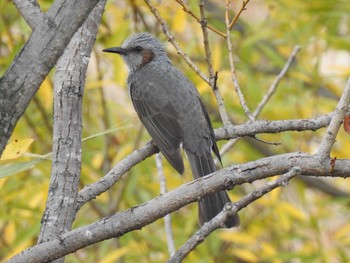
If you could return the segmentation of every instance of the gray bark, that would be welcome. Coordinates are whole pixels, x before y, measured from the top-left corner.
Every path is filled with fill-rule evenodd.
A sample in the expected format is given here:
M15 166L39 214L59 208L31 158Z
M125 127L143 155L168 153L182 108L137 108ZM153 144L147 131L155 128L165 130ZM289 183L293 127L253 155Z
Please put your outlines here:
M56 0L48 11L41 20L35 27L29 39L0 80L0 156L12 133L14 128L44 79L51 69L56 63L74 34L85 20L93 8L99 0L69 0L71 1Z
M81 152L82 118L82 103L86 73L93 44L95 43L96 36L106 0L103 0L98 3L82 26L75 34L57 63L54 81L54 119L53 142L52 170L51 172L49 193L42 221L42 225L38 243L47 242L70 230L74 221L76 214L75 206L78 189L81 170ZM63 257L54 262L64 262Z

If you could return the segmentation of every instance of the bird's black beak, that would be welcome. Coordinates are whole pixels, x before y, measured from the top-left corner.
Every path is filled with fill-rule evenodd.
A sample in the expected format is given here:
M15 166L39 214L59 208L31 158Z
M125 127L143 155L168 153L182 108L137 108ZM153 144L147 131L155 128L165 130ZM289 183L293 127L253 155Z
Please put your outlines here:
M113 48L108 48L103 50L103 52L116 53L122 55L126 55L126 49L125 49L121 47L111 47Z

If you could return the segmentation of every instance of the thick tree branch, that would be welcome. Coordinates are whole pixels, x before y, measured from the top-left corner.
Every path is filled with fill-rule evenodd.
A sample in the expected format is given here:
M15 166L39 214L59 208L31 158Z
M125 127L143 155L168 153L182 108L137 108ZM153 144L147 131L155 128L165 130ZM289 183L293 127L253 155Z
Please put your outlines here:
M5 73L0 79L0 155L5 147L5 146L12 133L14 128L44 79L53 66L54 66L72 37L85 20L93 8L99 0L74 0L68 1L56 0L46 14L44 21L38 24L29 39Z
M39 3L35 0L24 1L20 0L13 0L13 2L16 6L18 10L20 13L32 30L34 30L37 25L44 21L45 17L45 15L40 9Z
M217 140L227 139L248 136L252 136L261 133L277 133L285 131L301 131L310 130L314 131L328 125L331 119L330 114L313 119L285 120L279 121L257 121L253 123L249 123L242 125L233 125L226 128L220 128L215 130L215 133ZM87 202L95 198L102 193L108 190L115 183L129 170L138 163L158 152L157 146L150 142L144 146L128 155L114 167L103 177L99 180L89 185L86 185L78 194L76 208L78 210Z
M307 131L305 130L315 131L323 127L325 127L330 123L332 114L325 115L312 119L305 119L283 120L272 121L264 120L258 120L254 122L241 125L232 125L228 127L224 127L216 129L215 132L216 138L220 140L225 139L230 139L240 137L249 136L253 136L257 134L266 133L279 133L289 131Z
M333 197L350 197L350 191L349 193L344 190L342 190L337 186L330 181L328 180L326 181L322 179L324 178L318 178L311 176L299 176L297 179L301 181L308 186L308 187L313 188ZM251 138L244 138L245 142L249 144L255 151L259 152L263 156L267 157L268 156L273 156L277 154L278 154L273 148L269 147L269 148L265 147L265 145L256 141L255 139Z
M270 182L263 186L256 189L252 192L233 204L226 205L223 211L210 221L203 225L192 237L187 240L185 244L180 247L178 251L168 260L169 263L173 263L182 262L183 259L200 244L215 230L221 227L226 221L229 216L231 216L261 197L266 194L270 192L276 188L282 186L286 186L292 178L300 173L300 169L294 166L289 172L283 175L274 181Z
M320 163L318 156L313 156L303 153L291 153L265 158L252 162L226 168L181 186L174 190L158 197L144 204L137 206L103 219L91 224L68 232L62 235L58 238L35 246L25 250L8 261L8 263L31 262L48 262L76 251L82 248L99 242L104 240L121 236L128 232L139 229L176 210L207 195L220 190L229 189L235 186L263 179L272 176L286 173L294 167L300 167L300 174L307 175L339 177L347 178L350 177L350 160L338 160L330 175L332 161Z
M42 221L42 225L38 243L42 243L55 238L65 232L70 230L76 214L75 206L79 183L81 166L81 145L82 123L82 103L86 72L89 59L98 29L106 0L103 0L98 3L88 17L82 26L75 34L57 64L54 83L54 123L52 168L49 193L45 211ZM63 262L63 258L59 261Z
M344 118L349 106L350 102L350 78L349 78L346 85L341 97L336 108L335 113L328 127L325 135L318 150L317 154L320 158L322 160L328 158L330 154L332 147L334 143L340 127L343 122Z

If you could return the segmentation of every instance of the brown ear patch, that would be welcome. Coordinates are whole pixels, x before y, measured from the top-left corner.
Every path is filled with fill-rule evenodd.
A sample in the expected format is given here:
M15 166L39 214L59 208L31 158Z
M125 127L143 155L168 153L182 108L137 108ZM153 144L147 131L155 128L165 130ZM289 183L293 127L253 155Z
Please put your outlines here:
M154 52L151 50L146 49L142 51L142 64L143 66L147 64L153 60L155 56Z

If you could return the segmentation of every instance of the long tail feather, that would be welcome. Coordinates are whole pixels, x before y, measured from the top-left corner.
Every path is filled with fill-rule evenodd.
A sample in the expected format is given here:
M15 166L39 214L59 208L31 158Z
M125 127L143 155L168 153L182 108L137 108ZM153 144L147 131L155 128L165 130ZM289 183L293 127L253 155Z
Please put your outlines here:
M228 195L225 191L220 191L203 198L199 201L199 219L200 225L203 225L204 223L209 221L219 213L221 212L223 208L226 203L231 202ZM206 175L212 173L216 171L216 168L212 156L206 157L204 156L200 157L188 151L186 151L187 156L189 160L192 171L193 176L195 179ZM229 228L239 225L240 221L238 214L236 214L228 219L224 225Z

